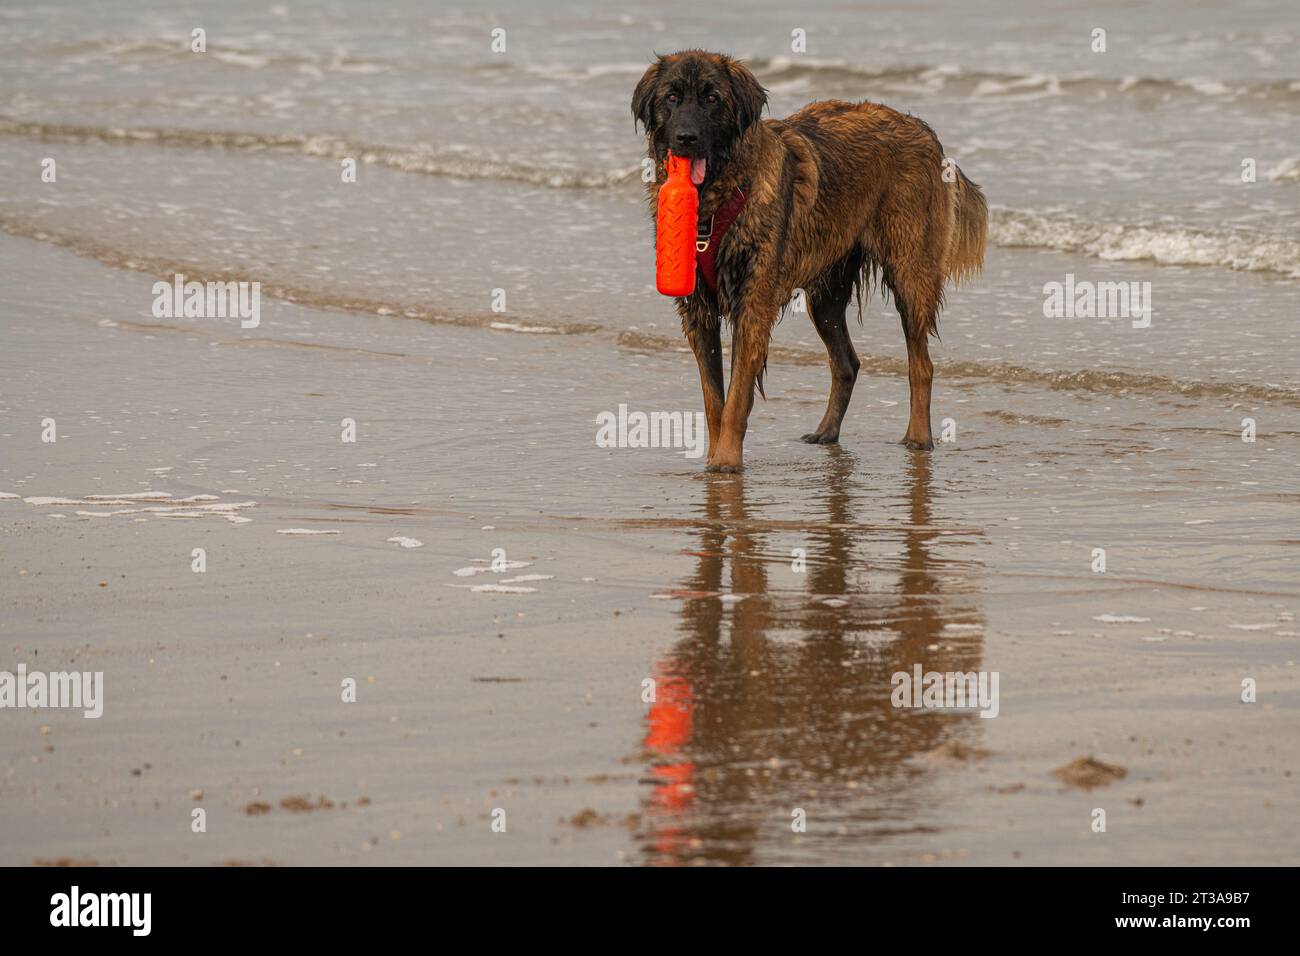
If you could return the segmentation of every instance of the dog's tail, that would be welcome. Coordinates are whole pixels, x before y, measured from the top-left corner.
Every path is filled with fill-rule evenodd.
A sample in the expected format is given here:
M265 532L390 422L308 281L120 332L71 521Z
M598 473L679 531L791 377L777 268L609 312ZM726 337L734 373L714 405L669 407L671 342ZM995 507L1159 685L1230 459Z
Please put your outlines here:
M987 231L987 205L980 187L969 179L954 165L957 175L957 181L948 185L951 213L950 233L945 268L946 278L958 285L981 273L985 254Z

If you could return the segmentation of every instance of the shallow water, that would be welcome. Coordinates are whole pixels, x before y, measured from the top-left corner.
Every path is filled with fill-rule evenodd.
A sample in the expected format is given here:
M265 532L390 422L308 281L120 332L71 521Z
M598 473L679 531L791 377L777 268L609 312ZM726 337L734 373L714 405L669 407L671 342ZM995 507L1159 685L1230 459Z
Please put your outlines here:
M1243 444L1216 407L1179 397L1100 398L1089 391L973 379L944 382L938 411L959 421L958 439L925 456L897 447L906 381L893 373L863 377L841 448L809 447L794 439L822 410L825 369L797 362L773 364L783 392L756 409L745 476L710 476L674 449L596 449L596 416L608 402L690 409L695 373L686 355L635 351L601 335L531 336L271 303L256 337L207 321L182 326L130 318L150 278L21 240L1 239L6 323L0 508L6 533L0 591L6 656L51 667L103 669L108 699L101 723L54 711L9 713L0 804L9 822L0 857L15 864L66 856L103 862L648 863L1017 863L1283 862L1293 857L1296 679L1294 431ZM1000 673L999 717L894 709L890 679L915 667ZM1049 771L1087 753L1127 768L1126 779L1099 793L1063 789ZM194 788L218 825L196 843L186 826ZM280 809L279 800L308 794L341 805L308 815ZM357 677L364 709L339 710L338 680ZM1100 805L1120 839L1088 839L1088 815ZM1237 701L1243 676L1260 682L1260 706ZM36 426L52 414L60 440L40 446ZM358 444L338 442L342 417L358 421ZM507 810L509 834L492 834L489 813ZM191 573L193 547L206 548L208 572ZM265 819L242 810L258 800L276 807ZM808 814L807 833L789 831L795 809ZM1107 571L1094 571L1094 548L1107 549Z
M297 301L483 324L504 320L528 328L635 330L676 324L650 281L649 235L638 173L644 149L628 114L629 91L655 49L712 41L752 60L778 117L817 97L873 98L924 117L990 199L992 251L983 282L949 298L942 355L966 363L1024 366L1068 375L1113 370L1199 386L1263 386L1288 399L1296 394L1294 306L1300 263L1300 152L1290 129L1300 94L1294 58L1295 26L1284 3L1179 10L1175 30L1159 7L1101 6L1088 14L1107 31L1107 53L1091 52L1091 29L1050 4L930 16L907 10L863 11L858 30L842 11L800 12L798 25L776 3L749 9L742 25L725 9L527 3L505 6L496 18L470 10L391 7L361 15L345 5L303 16L275 6L229 4L203 11L208 53L187 52L194 14L158 10L128 19L113 4L97 7L73 39L57 27L69 14L59 3L5 11L0 42L0 157L14 169L36 169L47 155L61 164L58 184L12 175L0 196L0 227L16 235L44 237L110 262L162 274L237 275ZM1151 328L1135 329L1122 319L1044 319L1044 285L1078 281L1150 283ZM886 324L859 348L874 355L898 355L889 307L875 300L867 310ZM808 32L808 53L793 54L784 38L795 28ZM498 20L508 32L506 53L492 53L489 33ZM359 159L359 183L341 183L340 160ZM1255 162L1256 182L1240 181L1247 157ZM506 317L492 311L496 289L504 290ZM815 343L802 322L792 335Z

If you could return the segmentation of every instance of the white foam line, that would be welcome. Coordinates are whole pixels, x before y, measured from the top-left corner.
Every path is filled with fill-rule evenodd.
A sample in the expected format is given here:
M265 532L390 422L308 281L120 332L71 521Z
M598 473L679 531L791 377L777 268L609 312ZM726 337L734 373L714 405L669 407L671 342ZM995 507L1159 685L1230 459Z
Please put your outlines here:
M40 506L59 505L63 506L80 505L106 506L113 505L128 505L151 501L165 502L170 507L196 505L201 502L219 502L219 496L203 494L177 499L166 493L149 493L115 495L88 495L82 498L74 498L39 496L26 497L22 499L25 503ZM215 505L201 505L201 507L212 507L221 508L231 506L229 502ZM251 506L256 502L247 502L239 506Z
M141 492L137 493L107 494L85 495L85 501L98 501L121 500L129 501L148 500L170 500L173 496L168 492Z
M487 583L479 585L464 585L446 584L447 587L466 589L474 593L502 593L513 594L536 593L538 588L522 587L493 583Z
M489 327L495 330L515 332L520 333L543 334L555 334L558 330L554 328L541 326L527 326L517 323L493 322Z

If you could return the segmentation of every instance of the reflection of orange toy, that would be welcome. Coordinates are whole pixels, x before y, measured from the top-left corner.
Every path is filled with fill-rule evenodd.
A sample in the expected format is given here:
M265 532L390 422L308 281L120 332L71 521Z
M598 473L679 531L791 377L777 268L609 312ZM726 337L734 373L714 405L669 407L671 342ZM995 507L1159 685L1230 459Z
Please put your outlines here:
M680 676L659 677L656 683L656 701L650 706L645 746L650 750L662 755L675 755L690 741L692 733L692 695L690 685Z
M694 764L680 752L689 744L693 731L691 686L681 677L663 677L657 681L656 702L650 707L645 746L659 757L678 758L676 763L658 763L651 770L651 777L656 781L652 800L656 805L669 810L680 810L692 803Z
M691 177L691 160L669 154L667 158L667 180L658 192L656 227L656 283L659 293L670 296L688 296L694 292L696 281L696 245L698 222L698 193Z

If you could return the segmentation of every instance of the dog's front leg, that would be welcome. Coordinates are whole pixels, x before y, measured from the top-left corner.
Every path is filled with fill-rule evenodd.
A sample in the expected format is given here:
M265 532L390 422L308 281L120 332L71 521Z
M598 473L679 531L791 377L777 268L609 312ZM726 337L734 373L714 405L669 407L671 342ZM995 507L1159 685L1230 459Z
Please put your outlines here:
M681 315L683 331L695 355L699 369L709 440L709 448L707 461L711 461L713 453L718 444L724 403L724 386L720 332L720 321L714 310L701 303L698 296L679 300L678 310Z
M740 310L734 323L731 378L722 412L719 441L712 449L706 463L708 471L723 472L740 472L743 465L743 444L754 399L755 387L761 388L762 376L766 366L771 329L775 319L775 311L750 307Z

